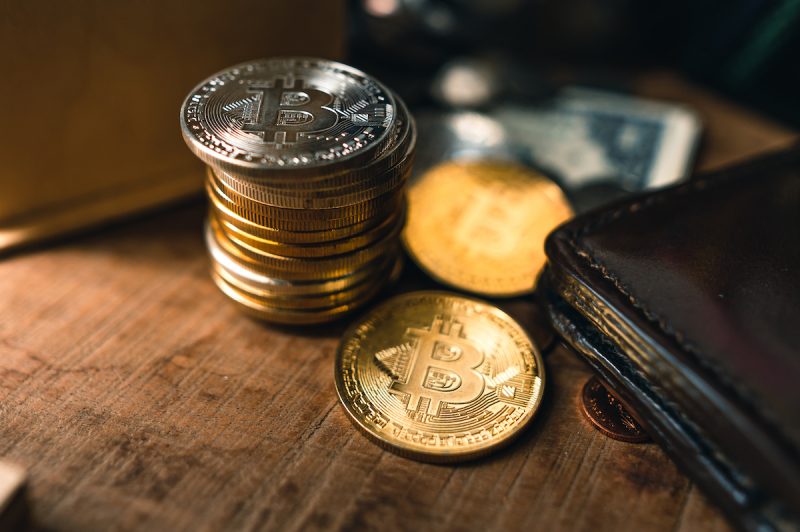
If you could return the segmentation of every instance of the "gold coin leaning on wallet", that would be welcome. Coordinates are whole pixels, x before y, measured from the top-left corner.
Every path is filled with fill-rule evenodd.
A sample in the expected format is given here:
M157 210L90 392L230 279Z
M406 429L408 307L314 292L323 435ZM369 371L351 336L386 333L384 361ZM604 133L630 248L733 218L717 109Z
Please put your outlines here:
M490 297L510 297L528 293L533 290L537 275L545 263L544 241L550 231L573 215L567 199L555 183L535 170L512 163L489 161L449 161L433 167L414 180L408 191L408 219L403 235L403 242L409 254L422 269L439 281L456 288Z
M387 300L350 327L340 343L335 362L335 378L338 395L352 421L368 436L381 445L404 456L426 461L449 462L477 458L511 441L531 420L541 404L545 380L543 361L539 350L522 328L510 317L492 305L477 300L443 292L412 292Z

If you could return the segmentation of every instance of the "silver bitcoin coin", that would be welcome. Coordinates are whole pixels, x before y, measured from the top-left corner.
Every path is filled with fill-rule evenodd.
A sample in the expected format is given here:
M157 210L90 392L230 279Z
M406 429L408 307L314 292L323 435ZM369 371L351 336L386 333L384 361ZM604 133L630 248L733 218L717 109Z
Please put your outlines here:
M255 61L241 64L217 73L200 84L190 93L181 110L181 127L184 138L194 153L207 164L241 175L284 175L289 168L292 177L340 170L344 167L354 167L379 157L393 145L396 105L392 93L376 80L354 68L329 60L304 58L284 58Z

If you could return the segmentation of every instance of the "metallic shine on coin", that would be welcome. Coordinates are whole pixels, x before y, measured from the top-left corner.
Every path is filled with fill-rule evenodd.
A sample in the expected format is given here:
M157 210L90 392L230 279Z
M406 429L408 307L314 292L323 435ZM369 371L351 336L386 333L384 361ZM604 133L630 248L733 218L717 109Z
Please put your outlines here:
M541 404L545 381L544 367L539 349L513 319L488 303L444 292L415 292L398 296L382 304L352 326L343 336L335 361L335 379L338 395L348 415L363 432L379 444L404 456L425 461L450 462L476 458L508 443L529 423Z
M612 394L608 390L597 377L592 377L585 384L581 393L581 405L583 413L596 429L611 438L630 443L642 443L650 441L650 437L638 422L618 399Z
M194 153L206 163L240 173L258 174L288 168L317 167L349 162L361 155L380 155L390 139L396 107L392 93L369 76L351 67L332 61L308 58L279 58L244 63L217 73L196 87L186 100L181 110L181 123L183 134Z

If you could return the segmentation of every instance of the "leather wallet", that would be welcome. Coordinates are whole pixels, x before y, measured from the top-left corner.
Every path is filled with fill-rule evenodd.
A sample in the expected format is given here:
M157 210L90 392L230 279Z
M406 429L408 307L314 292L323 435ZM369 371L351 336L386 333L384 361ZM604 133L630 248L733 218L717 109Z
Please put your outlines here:
M748 530L798 529L800 510L800 145L730 168L697 177L682 185L649 193L578 217L553 231L546 244L548 263L538 283L538 293L558 334L600 374L620 400L634 411L647 431L738 527Z

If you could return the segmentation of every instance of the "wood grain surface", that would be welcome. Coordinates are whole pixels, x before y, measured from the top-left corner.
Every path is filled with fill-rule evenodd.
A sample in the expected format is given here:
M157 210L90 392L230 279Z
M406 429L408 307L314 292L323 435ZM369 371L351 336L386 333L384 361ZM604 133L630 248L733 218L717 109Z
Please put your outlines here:
M34 528L49 530L362 530L665 530L694 531L727 529L724 520L655 444L626 444L606 438L583 419L576 402L589 370L560 344L546 355L548 378L544 406L528 430L510 448L477 462L452 466L423 464L400 458L373 445L352 426L336 399L332 375L334 350L346 321L327 327L290 329L267 326L241 316L211 284L201 232L204 205L197 203L2 260L0 270L0 458L28 467L30 504ZM701 109L710 132L699 163L708 168L729 156L730 136L753 123L748 113L739 121L736 108L724 108L724 128L719 130L713 110ZM535 303L523 299L503 304L531 330L537 330ZM789 142L794 135L763 120L769 144ZM432 285L416 270L408 267L399 289ZM673 80L673 98L697 94Z

